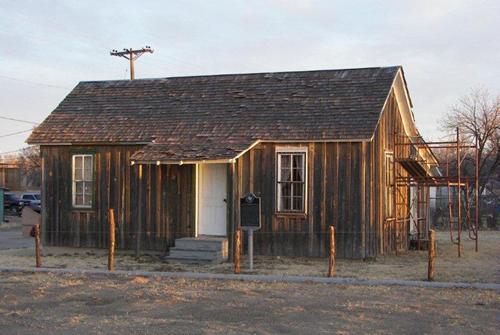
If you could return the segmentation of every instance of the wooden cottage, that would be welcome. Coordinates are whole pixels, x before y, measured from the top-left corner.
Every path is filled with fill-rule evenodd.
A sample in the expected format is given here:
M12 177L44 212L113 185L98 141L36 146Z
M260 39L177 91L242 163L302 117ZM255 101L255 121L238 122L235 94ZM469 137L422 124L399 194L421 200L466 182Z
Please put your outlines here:
M117 247L130 249L169 251L179 238L216 236L226 238L231 252L235 230L239 224L239 198L251 191L262 199L262 228L255 233L254 253L265 255L326 256L329 225L336 226L337 257L362 259L409 248L410 228L409 223L411 193L408 186L396 184L397 175L402 178L412 173L430 174L428 151L414 153L411 146L396 146L398 138L409 143L419 136L412 112L412 106L402 67L391 67L292 72L200 76L153 79L81 82L30 136L27 143L41 145L42 166L42 238L46 245L93 247L105 247L107 243L108 208L114 208L117 225Z

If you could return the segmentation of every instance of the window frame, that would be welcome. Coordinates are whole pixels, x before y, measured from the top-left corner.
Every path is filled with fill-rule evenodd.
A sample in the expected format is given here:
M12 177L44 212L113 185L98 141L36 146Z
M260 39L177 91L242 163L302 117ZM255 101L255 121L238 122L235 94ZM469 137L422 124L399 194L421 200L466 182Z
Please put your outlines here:
M93 209L94 207L95 178L95 163L94 154L90 153L72 153L71 173L72 193L72 207L76 209ZM80 204L76 204L76 186L77 182L90 183L92 187L90 194L90 205ZM77 157L81 157L83 163L82 176L83 180L76 180L76 166L75 162ZM91 158L91 180L85 180L85 176L84 172L85 168L85 160L86 156ZM83 202L85 203L85 194L84 190L82 194L83 198ZM85 187L82 188L85 189Z
M385 151L384 159L385 171L385 202L386 202L385 206L386 210L385 211L385 215L386 219L392 219L395 217L394 198L394 192L395 184L393 167L394 161L394 155L393 151Z
M276 147L276 167L275 190L275 196L276 206L275 210L277 214L282 215L303 215L307 214L308 206L308 163L308 147ZM280 180L281 176L281 155L293 155L295 154L299 154L303 156L303 160L302 165L304 173L304 179L303 183L304 187L302 201L303 206L302 210L281 210L281 190L279 186L283 182ZM293 198L292 202L291 206L293 207ZM293 161L291 158L291 165Z

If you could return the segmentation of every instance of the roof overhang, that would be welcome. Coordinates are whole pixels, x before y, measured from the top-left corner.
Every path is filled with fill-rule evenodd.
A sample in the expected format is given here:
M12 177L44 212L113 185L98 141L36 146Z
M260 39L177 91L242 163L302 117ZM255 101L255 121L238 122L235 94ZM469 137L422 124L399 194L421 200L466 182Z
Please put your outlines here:
M420 139L417 141L423 141L421 136L417 128L413 111L413 106L402 67L401 66L396 74L390 91L385 101L379 121L377 125L377 129L384 110L392 93L394 94L400 113L404 129L405 135L409 137L411 141L415 141L415 139ZM426 145L419 145L418 148L421 154L426 160L432 164L438 164L437 160L431 149ZM373 140L376 132L376 130L370 139Z
M414 116L412 109L413 107L402 68L397 71L392 84L391 89L388 93L384 104L382 108L382 112L378 121L377 128L380 123L381 118L387 104L392 94L395 96L401 115L403 125L406 135L410 137L415 137L419 136L419 134L415 123ZM376 131L374 131L371 140L373 140L375 135Z
M175 165L198 164L216 164L235 163L236 159L231 158L227 159L217 159L209 160L211 159L195 160L158 160L154 161L150 160L131 160L130 163L132 165L140 164L149 165Z
M207 164L230 163L235 163L237 159L259 144L262 143L292 144L307 143L342 143L351 142L355 143L360 142L369 142L371 139L346 139L324 140L309 140L257 140L255 141L244 149L240 151L235 155L221 158L211 158L209 157L201 159L194 159L187 157L184 159L173 159L171 160L158 157L158 159L134 159L133 154L130 160L131 165L139 164L172 165L197 164ZM158 143L158 145L166 145L164 144ZM153 146L155 144L149 144ZM147 148L141 150L147 150Z

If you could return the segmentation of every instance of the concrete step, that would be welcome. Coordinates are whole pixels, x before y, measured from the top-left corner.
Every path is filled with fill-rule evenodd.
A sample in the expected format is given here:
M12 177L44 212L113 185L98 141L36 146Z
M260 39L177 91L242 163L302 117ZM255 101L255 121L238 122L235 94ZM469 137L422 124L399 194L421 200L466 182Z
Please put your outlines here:
M183 238L179 239L176 239L175 244L175 248L194 250L203 250L222 251L227 249L227 239L223 238Z
M202 260L198 259L178 258L168 256L164 259L167 261L172 262L184 263L191 264L199 264L214 263L216 264L221 263L224 261L222 260Z
M221 251L209 251L183 249L173 248L170 251L168 258L169 257L180 259L188 259L211 260L215 260L224 258Z
M214 262L221 262L223 261L228 257L224 258L222 252L223 251L205 250L192 250L186 249L172 248L167 258L169 260L191 261Z
M176 239L174 248L170 248L169 256L166 257L167 260L193 262L221 262L227 260L228 256L228 243L227 238L219 237L202 236L195 238L184 238Z

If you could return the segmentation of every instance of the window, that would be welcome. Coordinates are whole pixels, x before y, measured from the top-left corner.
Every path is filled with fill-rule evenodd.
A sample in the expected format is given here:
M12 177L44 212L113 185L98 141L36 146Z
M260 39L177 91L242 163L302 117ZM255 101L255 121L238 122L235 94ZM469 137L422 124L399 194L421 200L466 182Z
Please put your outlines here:
M393 152L386 152L385 159L385 182L386 186L385 189L385 198L386 218L393 218L394 216L393 202L394 194L394 184L393 161Z
M301 213L305 212L306 194L306 168L305 164L306 158L306 148L285 148L277 152L278 167L277 176L277 196L278 212L297 212Z
M92 207L93 187L93 155L73 155L72 164L73 167L72 172L72 182L73 186L72 193L72 202L74 207L88 208Z

